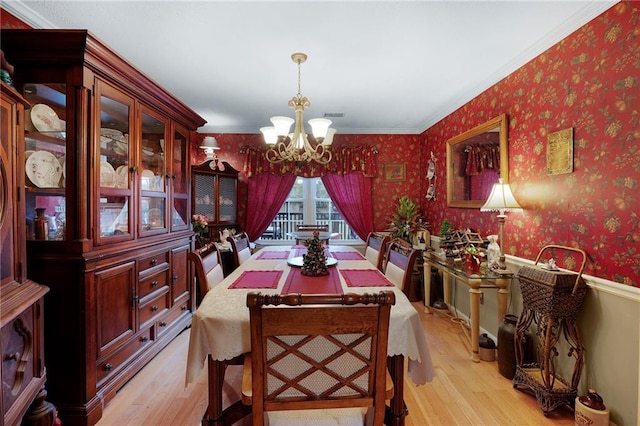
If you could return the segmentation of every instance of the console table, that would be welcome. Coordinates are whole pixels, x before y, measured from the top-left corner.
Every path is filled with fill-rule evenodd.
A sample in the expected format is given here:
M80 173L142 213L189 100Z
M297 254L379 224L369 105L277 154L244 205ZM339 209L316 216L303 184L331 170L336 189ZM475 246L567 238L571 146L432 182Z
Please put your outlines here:
M430 302L431 270L435 268L443 272L444 301L448 306L450 298L450 286L452 278L469 287L470 309L472 361L480 363L479 348L480 321L479 323L481 289L486 288L497 289L498 307L498 322L501 322L506 312L509 290L508 286L513 275L511 272L499 273L468 274L462 269L458 268L437 256L432 252L425 252L423 256L424 262L424 285L425 307L426 312L431 312Z

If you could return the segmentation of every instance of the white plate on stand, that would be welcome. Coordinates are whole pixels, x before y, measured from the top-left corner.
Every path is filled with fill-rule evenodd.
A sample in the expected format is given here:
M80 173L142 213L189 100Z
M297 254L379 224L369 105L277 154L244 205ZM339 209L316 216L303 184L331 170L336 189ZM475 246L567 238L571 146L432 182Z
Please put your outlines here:
M62 175L62 166L56 157L51 153L47 151L34 151L26 160L25 167L26 175L33 184L41 188L55 188L59 187L60 179Z

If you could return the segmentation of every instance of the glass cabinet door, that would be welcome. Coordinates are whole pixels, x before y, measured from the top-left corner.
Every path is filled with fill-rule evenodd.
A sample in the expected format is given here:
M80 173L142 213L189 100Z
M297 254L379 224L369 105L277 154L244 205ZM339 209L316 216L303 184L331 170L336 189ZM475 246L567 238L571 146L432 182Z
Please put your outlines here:
M230 177L220 176L219 181L219 221L222 222L232 223L236 221L237 201L236 197L237 191L236 192L237 179Z
M66 240L66 191L67 145L66 118L67 97L65 84L26 83L24 87L24 96L32 105L31 109L25 111L25 203L28 240Z
M132 173L136 169L132 169L130 132L133 126L133 100L120 92L104 84L97 84L99 105L99 133L95 139L97 158L96 162L98 170L97 179L98 192L97 221L96 230L98 234L96 240L100 243L133 238L132 226L133 222L131 210L132 200Z
M188 162L187 153L188 133L186 129L178 128L177 125L173 135L172 145L170 151L170 173L172 186L171 191L173 203L173 207L171 210L171 230L187 229L189 223L188 204L188 183L187 168Z
M141 118L141 131L138 155L140 162L139 172L140 204L140 235L145 235L163 232L167 231L167 186L168 176L164 152L167 126L166 121L143 108Z

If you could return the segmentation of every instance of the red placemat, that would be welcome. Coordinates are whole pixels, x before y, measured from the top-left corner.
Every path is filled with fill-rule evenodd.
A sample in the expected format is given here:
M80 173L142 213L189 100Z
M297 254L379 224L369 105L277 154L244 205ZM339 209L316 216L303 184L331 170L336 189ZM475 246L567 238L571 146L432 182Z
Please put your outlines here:
M281 277L283 271L279 270L275 271L268 271L255 270L251 271L245 271L235 280L233 284L228 287L230 289L258 289L262 288L267 289L272 289L276 288Z
M323 276L305 276L301 274L301 268L291 268L281 294L301 293L302 294L338 294L342 293L342 289L337 269L335 268L329 268L329 275Z
M289 257L290 253L289 251L267 251L261 250L256 258L257 259L265 260L274 259L286 259Z
M375 269L362 270L350 269L341 269L340 273L343 277L348 287L373 287L394 286L379 270Z
M358 252L337 252L331 251L331 254L335 259L340 260L364 260L365 258Z

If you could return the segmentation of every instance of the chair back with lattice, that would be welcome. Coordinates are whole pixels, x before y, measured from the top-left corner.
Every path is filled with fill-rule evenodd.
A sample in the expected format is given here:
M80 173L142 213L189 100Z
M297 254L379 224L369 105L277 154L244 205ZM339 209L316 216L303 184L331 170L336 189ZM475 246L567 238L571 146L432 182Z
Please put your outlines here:
M196 300L196 305L198 306L208 291L221 282L224 278L223 268L221 264L219 251L215 242L210 242L188 254L188 258L191 262L196 282L197 295Z
M406 294L408 292L414 269L415 262L419 253L419 250L414 249L410 244L400 239L393 239L389 244L386 256L386 263L384 269L385 276Z
M234 236L230 236L227 240L230 242L232 249L234 262L234 266L237 268L239 266L251 257L252 253L249 238L245 231Z
M383 267L387 246L390 240L388 235L377 232L370 232L367 238L365 249L365 255L366 259L381 271L385 271Z
M250 309L251 339L251 356L245 362L245 368L250 366L251 394L249 399L243 390L243 400L252 404L254 425L262 424L265 411L304 410L355 407L372 407L374 424L379 425L383 423L387 387L387 346L390 309L395 302L395 295L391 290L374 294L307 295L263 295L259 293L250 293L247 297L247 305Z

